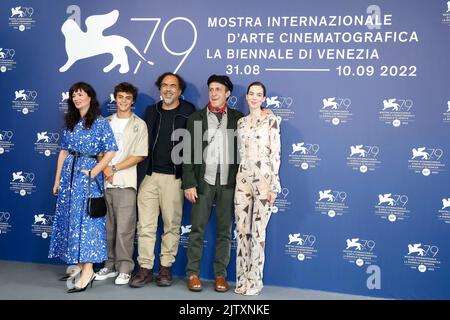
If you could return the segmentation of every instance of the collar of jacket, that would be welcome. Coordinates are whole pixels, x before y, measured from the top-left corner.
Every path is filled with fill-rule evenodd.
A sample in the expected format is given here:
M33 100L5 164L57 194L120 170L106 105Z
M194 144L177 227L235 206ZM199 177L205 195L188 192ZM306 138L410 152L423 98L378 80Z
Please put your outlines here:
M179 105L174 109L171 110L176 110L176 115L183 115L187 117L187 116L185 113L185 111L183 105L184 105L184 101L183 99L179 99ZM162 107L163 102L161 99L160 101L156 103L156 110L159 114L163 110Z
M233 129L233 130L237 128L237 121L239 117L237 116L237 112L233 109L232 109L227 105L226 113L227 115L227 129ZM200 113L200 117L202 121L203 132L205 132L208 127L208 105L206 105L202 110Z
M135 133L138 132L139 128L139 124L137 122L139 118L133 111L124 129L124 135L128 135L127 136L132 132L129 130L133 130ZM108 122L111 122L114 116L118 114L116 113L114 113L107 118ZM134 129L129 129L132 127ZM118 118L116 119L121 119L119 118Z
M227 128L230 128L230 126L233 122L233 120L237 118L237 114L234 109L230 108L227 104L226 114L227 113L228 124ZM206 105L202 110L201 109L200 116L206 123L208 109L208 105Z
M107 119L110 123L111 122L115 114L116 116L117 114L117 112L107 117ZM129 119L134 121L136 118L137 117L135 113L132 112L132 113ZM120 119L119 117L118 119Z

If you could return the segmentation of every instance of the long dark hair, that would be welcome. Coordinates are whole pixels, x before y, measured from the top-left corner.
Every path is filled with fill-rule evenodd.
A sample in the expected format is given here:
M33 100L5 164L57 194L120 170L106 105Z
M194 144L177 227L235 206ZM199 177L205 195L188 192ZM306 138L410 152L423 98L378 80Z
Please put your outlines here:
M92 86L87 83L83 82L78 82L73 84L69 90L68 111L65 116L65 126L69 131L73 131L74 127L79 121L81 117L79 110L75 106L73 99L73 93L82 90L91 98L89 109L84 117L84 128L90 129L94 122L100 115L101 112L99 103L96 96L96 93Z

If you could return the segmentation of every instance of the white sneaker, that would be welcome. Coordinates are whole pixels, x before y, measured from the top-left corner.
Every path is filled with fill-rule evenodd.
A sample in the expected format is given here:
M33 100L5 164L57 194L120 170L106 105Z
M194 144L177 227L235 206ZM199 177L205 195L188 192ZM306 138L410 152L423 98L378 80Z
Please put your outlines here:
M108 278L115 277L119 274L118 272L107 268L101 268L95 275L95 280L100 281L104 280Z
M120 273L115 280L115 284L118 285L123 285L128 284L131 277L130 274L124 273Z

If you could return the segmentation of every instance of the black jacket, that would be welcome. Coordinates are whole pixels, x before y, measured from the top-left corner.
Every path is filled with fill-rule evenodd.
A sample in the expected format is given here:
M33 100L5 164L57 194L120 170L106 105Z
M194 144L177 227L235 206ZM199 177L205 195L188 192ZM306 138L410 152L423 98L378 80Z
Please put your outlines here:
M203 190L203 178L205 173L206 165L203 160L203 156L201 156L201 163L195 163L195 150L200 150L204 151L208 144L208 142L202 138L208 128L207 113L207 106L203 109L197 111L190 116L188 120L187 127L191 137L190 152L185 154L185 157L189 159L188 163L183 163L183 172L182 189L187 189L193 187L197 187L200 194ZM234 135L232 146L233 148L234 162L229 167L227 186L234 188L236 181L236 176L239 165L238 162L237 135ZM227 129L237 130L237 122L243 115L240 111L228 108L228 114ZM195 136L194 127L195 122L201 122L202 136Z
M151 105L146 108L145 114L143 119L147 124L149 144L149 152L147 158L138 165L138 186L148 172L153 172L153 151L157 141L160 127L162 101L159 101L158 103ZM187 120L190 115L196 110L194 105L187 101L180 99L180 104L176 109L177 111L174 119L172 132L177 129L182 129L186 128ZM177 179L182 177L182 165L175 165L175 175ZM181 144L182 137L179 142L173 142L174 145L180 142Z

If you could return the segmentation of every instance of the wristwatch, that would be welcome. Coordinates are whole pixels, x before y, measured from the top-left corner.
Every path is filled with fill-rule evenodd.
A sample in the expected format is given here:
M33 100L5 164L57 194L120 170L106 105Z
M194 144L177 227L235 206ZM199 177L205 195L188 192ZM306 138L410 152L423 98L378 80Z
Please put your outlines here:
M112 169L113 173L116 173L118 171L115 165L112 165Z

